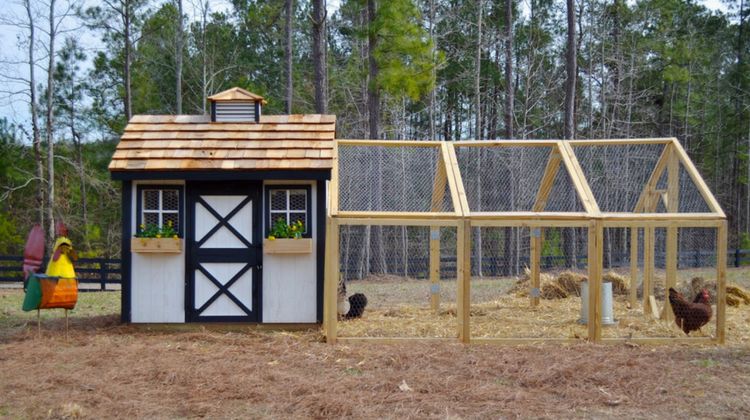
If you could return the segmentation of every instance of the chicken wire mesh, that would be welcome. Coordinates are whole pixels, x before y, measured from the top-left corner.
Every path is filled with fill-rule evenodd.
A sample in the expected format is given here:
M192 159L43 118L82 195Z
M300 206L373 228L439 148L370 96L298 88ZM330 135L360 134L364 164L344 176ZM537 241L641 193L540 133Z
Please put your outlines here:
M656 166L659 159L667 145L648 143L646 144L599 145L580 145L574 147L575 154L600 208L604 212L633 212L637 202ZM679 188L678 213L696 212L710 212L708 206L684 167L680 163L679 174ZM656 185L657 190L667 190L668 171L665 170ZM655 212L664 214L667 210L662 200L658 200Z
M456 154L470 210L474 212L496 212L533 211L537 196L553 147L507 146L489 145L485 146L456 146ZM544 210L563 212L584 212L583 207L565 166L560 164Z
M337 306L338 318L337 335L341 337L405 337L428 338L456 338L458 330L456 312L456 228L439 228L400 226L344 226L340 227L339 263L340 281ZM436 283L430 282L430 238L440 239L440 280ZM439 301L439 307L436 311L432 306L433 296Z
M580 338L588 336L586 328L577 322L581 314L580 283L586 276L588 266L587 247L588 240L586 228L565 228L488 227L473 229L470 325L471 337L492 339L513 338L536 339ZM538 290L532 290L531 271L531 236L541 237L540 264L540 284ZM539 305L531 306L531 295L540 297Z
M716 331L716 290L717 272L716 268L717 232L716 228L675 228L677 232L677 270L675 274L675 291L682 296L674 298L675 304L672 310L666 305L670 294L666 286L668 267L666 244L668 234L666 228L653 228L653 269L650 284L644 292L645 254L644 249L647 229L637 229L637 256L635 276L631 271L632 230L625 228L605 228L604 233L604 253L603 282L611 284L612 295L611 320L603 325L602 338L677 338L687 336L675 319L681 320L680 325L689 325L710 313L710 321L704 320L706 324L689 332L689 337L712 337ZM691 303L704 286L710 296L709 304L694 311L684 309L691 305L681 305L686 301ZM636 297L631 301L631 294Z
M340 144L338 151L339 193L339 209L343 211L454 212L448 184L438 170L444 164L440 161L441 151L439 147L392 146L364 146ZM442 186L441 191L436 191L436 181Z

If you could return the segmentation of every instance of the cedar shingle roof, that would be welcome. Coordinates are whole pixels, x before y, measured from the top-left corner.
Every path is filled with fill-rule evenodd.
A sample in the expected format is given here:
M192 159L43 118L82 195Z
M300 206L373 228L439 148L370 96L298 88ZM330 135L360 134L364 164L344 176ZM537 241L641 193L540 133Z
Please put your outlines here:
M211 123L209 116L161 116L137 115L132 117L123 134L108 169L113 172L129 171L220 170L270 170L275 169L288 170L331 169L335 130L335 115L296 115L262 116L259 123Z

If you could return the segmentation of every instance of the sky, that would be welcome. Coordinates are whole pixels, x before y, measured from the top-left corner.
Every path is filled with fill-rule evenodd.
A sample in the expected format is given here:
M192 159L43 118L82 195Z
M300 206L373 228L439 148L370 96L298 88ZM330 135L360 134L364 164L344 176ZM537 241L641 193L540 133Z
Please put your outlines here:
M18 91L26 86L8 83L7 76L28 78L28 65L12 63L22 60L25 54L23 47L19 47L19 39L23 40L28 32L12 25L0 25L0 117L6 117L12 122L19 124L27 125L30 118L28 108L27 97L22 95L9 95L7 91ZM89 58L94 56L98 49L102 48L99 35L88 30L76 27L79 23L73 18L69 18L65 29L76 33ZM4 0L8 1L0 11L0 20L23 20L25 12L21 5L21 0ZM229 0L211 0L211 10L216 11L223 11L231 8ZM719 0L700 0L708 9L726 11L726 6ZM328 0L327 5L329 17L340 7L341 0ZM46 80L46 75L43 69L45 64L41 63L41 68L35 73L38 81ZM75 4L91 5L98 4L98 0L78 0ZM185 13L191 14L191 0L184 0ZM62 46L62 39L56 43ZM91 67L90 62L85 65Z

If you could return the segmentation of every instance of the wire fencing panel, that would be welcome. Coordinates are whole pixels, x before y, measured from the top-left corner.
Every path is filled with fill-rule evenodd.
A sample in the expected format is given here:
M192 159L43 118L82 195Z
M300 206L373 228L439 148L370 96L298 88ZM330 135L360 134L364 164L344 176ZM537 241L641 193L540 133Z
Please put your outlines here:
M554 148L537 146L506 146L489 145L485 146L456 146L456 155L471 212L494 212L533 211L580 212L584 210L570 177L564 165L557 161L554 181L544 209L534 209L540 187Z
M574 147L575 153L602 212L633 212L639 199L654 171L667 145L663 144L626 144L624 145L583 145ZM678 170L678 213L710 212L710 209L683 165L680 162ZM654 190L663 191L668 190L668 170L663 170L654 186ZM655 207L646 212L666 213L667 209L665 204L666 194L655 202Z
M339 209L343 211L441 212L454 212L447 183L443 183L441 191L435 191L436 180L445 179L438 171L444 167L440 161L441 151L439 147L389 146L367 146L340 144L338 150L339 172ZM441 196L441 200L433 204L433 196Z
M474 230L474 243L481 232L483 257L479 259L475 252L472 259L471 300L471 338L511 339L515 338L536 339L578 338L587 336L586 328L578 322L581 312L580 288L588 267L587 250L587 228L562 228L493 227ZM540 283L538 288L533 288L530 256L532 235L540 235ZM486 262L489 257L501 267L498 274L491 273ZM539 304L532 307L531 296L540 296Z
M340 227L340 279L344 286L339 288L339 320L336 333L341 337L384 337L451 338L457 336L456 299L456 228L439 228L441 280L436 284L430 282L429 264L431 231L430 227L394 226L345 226ZM355 295L365 296L366 302L362 316L347 316L350 312L354 315L363 306L361 297L354 299ZM431 309L431 298L434 294L439 296L440 305L437 311Z

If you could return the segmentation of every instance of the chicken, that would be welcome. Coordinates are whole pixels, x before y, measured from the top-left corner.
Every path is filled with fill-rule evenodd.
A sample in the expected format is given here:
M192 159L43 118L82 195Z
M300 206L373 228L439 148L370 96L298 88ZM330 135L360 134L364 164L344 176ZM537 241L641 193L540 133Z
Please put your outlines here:
M340 279L337 294L337 312L340 319L349 319L361 317L368 302L366 296L361 293L355 293L347 298L346 285L344 281Z
M688 302L681 293L670 287L669 292L669 301L675 316L675 322L688 336L691 331L699 330L702 326L707 324L711 318L712 314L712 307L707 303L711 301L708 291L704 288L698 293L692 302Z
M363 314L366 306L368 302L366 296L361 293L355 293L347 299L350 305L350 309L346 314L344 319L360 318Z

